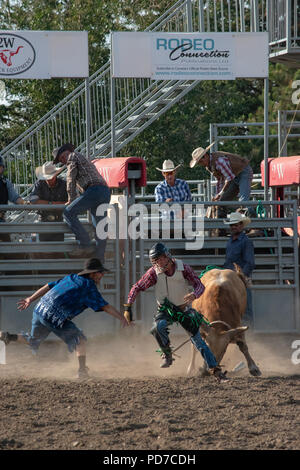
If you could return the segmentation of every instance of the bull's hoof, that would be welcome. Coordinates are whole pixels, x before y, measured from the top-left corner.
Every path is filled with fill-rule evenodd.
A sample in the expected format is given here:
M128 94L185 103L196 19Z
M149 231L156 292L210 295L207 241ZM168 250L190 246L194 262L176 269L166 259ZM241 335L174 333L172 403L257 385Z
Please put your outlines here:
M262 374L259 368L258 367L254 367L250 369L249 370L250 374L253 376L257 377L262 375Z

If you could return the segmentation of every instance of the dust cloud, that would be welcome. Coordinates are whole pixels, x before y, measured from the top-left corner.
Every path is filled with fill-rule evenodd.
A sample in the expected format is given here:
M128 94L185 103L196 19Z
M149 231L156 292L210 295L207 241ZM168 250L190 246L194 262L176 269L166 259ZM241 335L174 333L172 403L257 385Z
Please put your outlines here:
M87 345L87 364L91 377L107 379L119 378L172 377L186 377L190 354L190 342L181 347L175 354L173 365L167 369L159 368L161 360L157 345L152 335L138 332L133 329L121 330L118 335L89 338ZM6 365L0 365L0 378L11 377L75 379L77 375L78 363L76 356L69 353L65 344L55 339L46 341L40 348L38 355L34 356L26 345L13 343L6 347ZM277 375L282 376L300 374L300 365L293 364L292 359L293 350L291 346L294 340L300 338L294 335L263 335L247 332L246 335L249 352L265 377ZM232 344L228 348L221 365L228 371L229 375L249 376L248 367L236 373L231 372L238 363L242 362L246 365L245 359L237 346ZM171 330L170 337L172 347L176 348L186 341L187 335L173 335ZM197 368L201 368L203 361L200 352L197 359Z

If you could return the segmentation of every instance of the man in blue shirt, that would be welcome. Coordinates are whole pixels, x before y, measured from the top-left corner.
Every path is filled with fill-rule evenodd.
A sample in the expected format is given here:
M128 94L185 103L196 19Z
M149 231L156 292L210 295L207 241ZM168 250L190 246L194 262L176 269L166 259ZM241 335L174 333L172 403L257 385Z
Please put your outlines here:
M245 227L250 224L251 219L238 212L234 212L230 214L228 219L224 220L224 224L229 225L231 234L231 236L226 245L226 259L223 267L225 268L234 270L234 263L240 266L250 285L252 272L255 267L254 248L252 241L249 239L244 231ZM247 307L244 320L252 324L253 320L252 299L252 294L251 289L247 286Z
M91 258L86 261L84 270L77 274L71 274L57 281L48 283L30 296L19 301L18 306L19 310L23 310L28 308L32 302L41 297L33 312L31 334L11 334L7 332L0 332L0 340L8 344L12 341L18 341L29 344L33 352L37 351L40 345L48 336L52 332L66 343L70 352L76 351L79 363L78 378L84 378L88 377L88 369L86 366L86 338L83 333L71 320L81 313L87 308L92 308L95 312L104 311L114 317L119 319L123 327L128 325L126 319L112 306L105 301L98 290L97 285L100 281L107 270L97 258Z
M177 202L179 203L192 201L191 193L188 184L184 180L176 178L176 171L181 165L174 166L174 163L170 160L165 160L163 163L163 168L161 169L157 168L158 171L161 171L165 179L163 182L158 184L155 189L155 198L156 202L160 203L167 202Z
M4 160L0 155L0 204L7 205L9 201L14 204L25 204L25 202L17 192L14 188L14 185L8 179L3 176L5 168ZM2 233L0 235L0 241L5 242L10 242L10 234ZM6 211L0 211L0 223L5 222Z
M183 180L176 177L176 171L182 165L177 165L176 168L172 160L164 160L162 169L156 168L157 170L162 172L162 174L165 179L164 181L158 184L155 188L155 201L158 203L173 203L171 202L178 203L191 202L192 200L191 193L187 182ZM171 211L170 214L171 219L174 219L174 215L175 216L183 219L184 215L183 209L175 214L175 211Z

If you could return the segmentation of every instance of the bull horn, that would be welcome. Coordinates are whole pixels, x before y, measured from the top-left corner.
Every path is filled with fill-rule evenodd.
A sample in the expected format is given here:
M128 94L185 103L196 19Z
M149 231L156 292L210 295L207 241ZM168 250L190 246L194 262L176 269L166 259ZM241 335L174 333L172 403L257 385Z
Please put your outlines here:
M226 326L229 331L231 328L231 326L227 323L223 321L219 320L215 320L217 321L210 322L210 326L217 324L222 324Z

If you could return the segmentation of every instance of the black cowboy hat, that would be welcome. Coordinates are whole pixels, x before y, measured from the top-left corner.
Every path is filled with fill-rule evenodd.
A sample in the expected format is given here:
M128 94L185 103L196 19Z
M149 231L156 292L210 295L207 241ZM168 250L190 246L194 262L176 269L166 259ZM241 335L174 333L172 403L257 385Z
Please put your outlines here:
M91 273L98 272L102 273L105 272L109 272L109 270L103 266L103 265L99 259L95 258L91 258L85 261L85 262L83 271L79 272L78 275L82 275Z
M59 156L64 152L67 150L71 152L72 152L75 150L75 146L74 145L70 143L67 143L58 148L55 148L52 153L53 157L54 157L53 164L55 164L59 163Z

